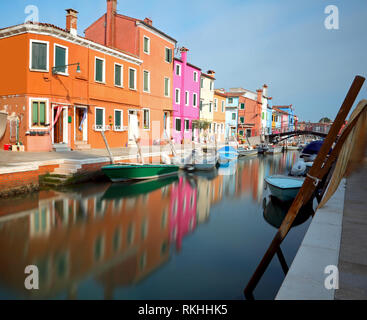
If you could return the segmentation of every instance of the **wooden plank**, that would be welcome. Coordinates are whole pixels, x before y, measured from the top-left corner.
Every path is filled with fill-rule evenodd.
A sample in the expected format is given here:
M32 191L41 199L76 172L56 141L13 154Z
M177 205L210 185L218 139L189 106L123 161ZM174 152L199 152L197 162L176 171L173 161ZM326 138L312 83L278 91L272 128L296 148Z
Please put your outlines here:
M259 281L267 268L282 242L288 233L300 209L311 197L317 187L314 183L314 180L308 176L305 180L301 188L273 240L253 275L247 285L244 291L245 296L251 296ZM333 145L342 126L349 112L352 107L359 92L365 80L366 79L360 76L356 76L341 107L329 132L309 172L310 176L320 179L324 178L320 174L323 165L327 158L329 151Z

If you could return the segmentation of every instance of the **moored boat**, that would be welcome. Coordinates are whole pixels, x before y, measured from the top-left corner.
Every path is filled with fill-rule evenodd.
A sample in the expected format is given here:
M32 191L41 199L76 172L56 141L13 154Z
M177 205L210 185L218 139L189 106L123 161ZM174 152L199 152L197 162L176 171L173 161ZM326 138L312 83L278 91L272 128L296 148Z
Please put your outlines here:
M274 176L270 176L265 178L266 185L268 186L270 191L272 195L282 201L290 201L294 199L297 195L299 191L303 184L305 178L301 177L295 177L279 175Z
M241 147L237 149L238 155L239 157L246 156L256 155L258 152L258 150L256 149L249 149L241 148Z
M260 145L259 145L258 149L257 147L258 154L265 154L265 152L269 149L268 145L262 144Z
M218 150L218 152L219 156L218 161L220 165L225 165L233 161L237 160L238 157L238 153L236 149L230 146L226 146Z
M282 151L282 147L280 146L270 146L268 150L265 151L265 154L272 155L279 153L283 152Z
M165 164L160 164L156 165L152 164L113 164L102 167L102 171L110 180L114 182L118 182L134 180L139 180L154 179L178 174L179 166L175 165Z

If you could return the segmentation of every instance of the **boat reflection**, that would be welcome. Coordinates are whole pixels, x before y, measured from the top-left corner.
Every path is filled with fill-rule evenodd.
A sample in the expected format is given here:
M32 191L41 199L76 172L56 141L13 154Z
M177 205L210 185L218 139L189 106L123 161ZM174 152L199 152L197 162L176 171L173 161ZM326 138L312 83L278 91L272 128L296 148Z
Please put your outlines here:
M264 219L272 226L277 229L280 227L288 211L292 204L292 202L283 202L274 197L271 195L267 197L264 197L263 202L263 209L264 207L263 215ZM300 225L307 221L309 217L314 215L314 213L311 200L307 205L302 207L299 212L292 226L293 227Z

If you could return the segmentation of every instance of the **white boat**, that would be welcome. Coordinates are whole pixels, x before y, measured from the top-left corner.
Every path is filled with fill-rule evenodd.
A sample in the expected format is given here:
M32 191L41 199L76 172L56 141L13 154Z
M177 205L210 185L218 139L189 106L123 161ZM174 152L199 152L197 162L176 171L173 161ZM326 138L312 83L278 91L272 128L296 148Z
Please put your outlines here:
M238 154L239 157L243 156L247 156L256 155L258 154L258 150L256 149L248 149L241 147L240 146L237 150Z
M305 179L304 177L295 177L280 175L270 176L265 178L266 186L268 186L270 191L273 196L284 202L293 200L297 195L299 191L302 186Z
M273 155L274 154L281 153L282 151L282 146L269 146L269 148L266 152L265 150L265 154Z
M209 171L213 170L216 166L219 156L218 154L202 153L199 152L195 150L193 150L192 155L192 163L194 170L201 171Z

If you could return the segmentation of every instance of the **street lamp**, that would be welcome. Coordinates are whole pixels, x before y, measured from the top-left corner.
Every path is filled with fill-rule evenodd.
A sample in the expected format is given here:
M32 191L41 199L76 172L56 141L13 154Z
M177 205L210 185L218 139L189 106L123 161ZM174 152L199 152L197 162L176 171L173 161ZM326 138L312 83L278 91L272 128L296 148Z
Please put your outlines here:
M77 65L76 73L77 71L77 73L81 73L80 63L72 63L74 64L70 64L61 66L56 66L52 68L52 74L54 74L54 75L58 73L57 69L62 69L67 67L70 66Z

